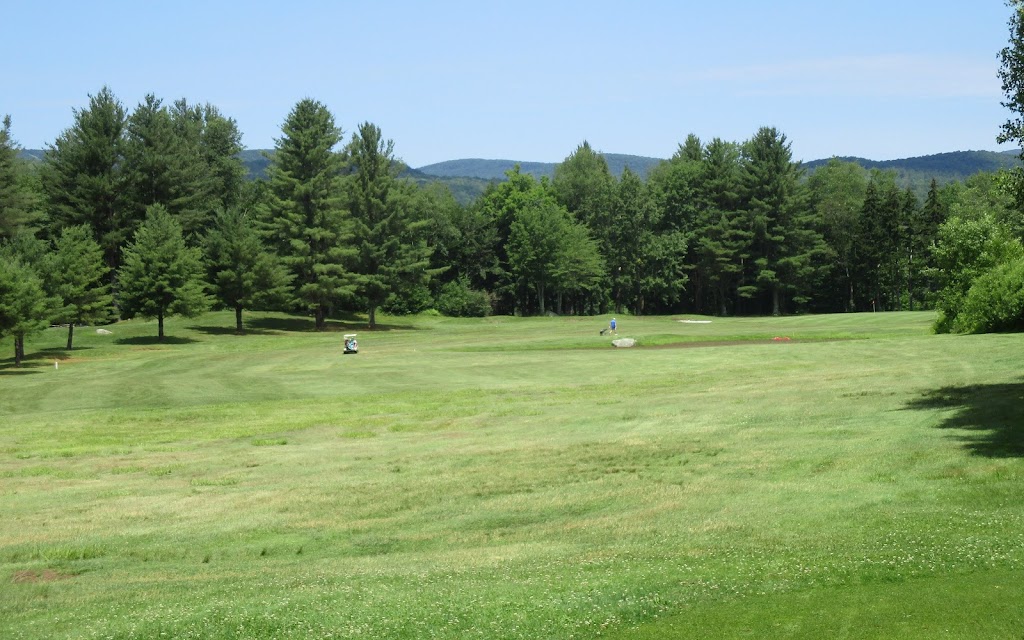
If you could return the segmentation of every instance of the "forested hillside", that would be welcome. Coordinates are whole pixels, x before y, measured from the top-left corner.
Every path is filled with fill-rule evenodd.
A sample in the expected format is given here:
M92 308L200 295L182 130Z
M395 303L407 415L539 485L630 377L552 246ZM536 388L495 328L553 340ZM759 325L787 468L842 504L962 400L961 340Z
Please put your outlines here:
M957 151L938 154L885 161L877 161L858 157L838 156L839 160L854 163L868 171L874 169L893 172L900 187L909 188L920 198L924 199L933 178L940 185L963 180L975 174L1022 166L1016 152L972 151ZM460 159L422 166L409 174L422 184L433 179L449 186L460 202L467 203L482 194L489 182L506 180L506 173L518 164L522 173L531 175L536 178L553 177L557 163L547 163L506 160ZM618 178L626 167L646 179L651 170L666 160L656 158L622 154L602 154L612 174ZM818 159L801 163L808 176L830 159Z
M894 171L898 185L912 189L919 197L924 197L933 178L941 185L962 180L979 173L992 172L1021 166L1018 152L970 151L958 151L886 161L877 161L855 157L838 157L839 160L855 163L868 170ZM827 163L828 159L807 161L803 165L810 173Z
M544 177L553 178L557 163L549 163L506 160L462 159L442 162L419 167L418 171L428 175L447 177L471 177L475 178L504 180L506 172L518 164L521 172L539 178ZM663 159L631 155L602 153L612 175L620 177L626 167L644 179L652 169L665 160Z
M879 161L849 156L836 156L839 160L854 163L867 170L893 171L898 185L910 189L920 198L924 198L933 178L941 185L962 180L976 174L1021 166L1017 152L973 151L958 151L931 155L884 161ZM552 178L558 163L505 160L471 159L460 159L441 162L416 168L407 167L402 175L422 186L433 183L441 184L447 187L461 204L469 204L482 195L489 184L506 180L506 173L518 164L522 173L538 178ZM613 176L619 177L626 168L646 179L651 170L658 166L664 159L624 154L602 154ZM239 157L247 169L250 179L264 179L273 150L249 149L240 152ZM818 159L801 163L808 176L827 163L829 159ZM21 150L21 157L33 160L43 160L43 150Z

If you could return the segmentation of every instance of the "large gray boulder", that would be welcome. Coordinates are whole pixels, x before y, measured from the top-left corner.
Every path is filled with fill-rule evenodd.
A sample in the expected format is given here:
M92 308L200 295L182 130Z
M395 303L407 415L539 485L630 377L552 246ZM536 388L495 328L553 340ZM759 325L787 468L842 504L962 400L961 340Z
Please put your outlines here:
M620 338L612 341L612 345L619 348L625 348L632 347L636 345L636 340L631 338Z

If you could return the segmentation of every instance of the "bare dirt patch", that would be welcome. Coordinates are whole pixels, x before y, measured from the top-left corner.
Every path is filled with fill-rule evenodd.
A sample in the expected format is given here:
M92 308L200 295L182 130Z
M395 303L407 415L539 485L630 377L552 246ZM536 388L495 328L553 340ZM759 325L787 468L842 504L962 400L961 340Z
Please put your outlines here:
M780 344L813 343L836 342L849 340L848 338L798 339L793 339L786 337L778 337L770 339L736 340L710 341L699 341L681 342L647 346L643 345L637 345L646 349L667 349L713 347L748 345Z
M12 577L12 583L39 583L52 582L71 578L72 576L68 574L63 574L50 569L45 569L41 571L27 570L16 571Z
M646 349L668 349L691 348L714 347L762 344L772 344L777 342L770 340L735 340L731 341L704 341L682 342L645 346Z

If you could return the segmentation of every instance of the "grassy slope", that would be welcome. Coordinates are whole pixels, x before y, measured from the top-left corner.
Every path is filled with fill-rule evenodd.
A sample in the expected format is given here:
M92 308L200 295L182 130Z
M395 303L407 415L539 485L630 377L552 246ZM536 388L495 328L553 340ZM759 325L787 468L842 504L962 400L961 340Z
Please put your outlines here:
M620 333L648 346L705 341L735 343L716 347L611 349L597 331L608 319L396 319L386 332L360 332L361 354L340 356L340 331L315 335L303 319L253 314L251 336L231 336L226 313L169 323L172 344L155 344L153 323L120 323L110 337L77 331L76 350L55 369L64 335L55 329L27 346L37 356L20 372L0 360L0 637L353 637L816 637L1017 637L1024 621L1020 608L1024 540L1021 336L928 336L928 313L725 320L686 325L671 318L620 318Z

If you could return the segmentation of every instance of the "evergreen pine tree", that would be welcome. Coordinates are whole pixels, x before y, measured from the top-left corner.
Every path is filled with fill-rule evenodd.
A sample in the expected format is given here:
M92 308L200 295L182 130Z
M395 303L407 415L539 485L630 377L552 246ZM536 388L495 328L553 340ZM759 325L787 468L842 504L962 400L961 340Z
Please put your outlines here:
M49 325L53 314L54 300L46 294L43 281L36 267L23 260L13 245L8 244L0 249L0 336L11 335L14 339L14 356L15 366L20 366L25 358L25 340L27 336L43 330Z
M146 219L137 231L132 242L125 248L123 262L118 271L119 301L123 313L127 318L134 315L158 319L158 340L165 340L164 319L171 315L194 317L209 309L209 301L204 292L202 257L200 249L186 245L181 226L162 205L156 204L148 209Z
M90 95L88 108L74 111L74 125L63 132L47 150L41 173L43 191L46 198L47 226L50 238L57 238L61 228L83 224L89 225L95 239L103 249L105 263L113 270L120 264L120 248L132 234L139 221L130 214L125 195L124 166L124 132L126 121L125 109L107 86L94 96Z
M430 251L426 243L427 220L416 220L408 186L397 182L396 175L400 165L394 160L392 140L383 140L380 128L367 121L359 126L346 149L347 160L351 167L351 173L346 180L348 208L351 216L356 251L353 264L358 294L367 306L369 328L376 327L376 311L389 297L402 291L404 286L414 283L426 284L428 273Z
M160 205L177 219L187 237L192 238L205 231L206 222L217 206L213 196L214 182L201 157L199 143L202 126L201 115L181 100L171 109L164 107L161 100L149 93L127 120L125 150L125 170L130 216L134 220L143 220L150 205Z
M0 130L0 239L11 236L33 224L38 214L36 199L26 180L24 162L17 157L19 148L11 136L11 116L4 116Z
M697 281L705 286L717 314L726 315L732 302L742 269L743 262L748 256L751 234L743 224L744 218L740 208L740 181L741 177L740 152L737 145L715 137L705 148L701 166L702 170L698 185L700 211L691 248ZM701 311L704 295L695 293L696 310Z
M207 271L207 278L214 296L218 301L235 311L236 333L243 333L242 311L247 308L282 305L288 300L291 277L276 255L267 250L253 219L238 207L218 213L204 241L204 249Z
M329 308L353 294L354 286L346 263L354 255L349 217L343 201L342 158L333 148L341 141L342 132L335 124L333 115L323 104L311 99L302 99L290 112L284 124L268 169L269 187L268 195L269 203L265 218L266 233L293 279L293 298L298 305L313 312L317 331L325 330Z
M797 303L805 300L814 280L816 269L815 255L822 249L820 236L811 221L805 190L800 183L801 169L792 159L791 148L784 135L774 128L762 127L744 147L744 200L752 234L751 259L748 263L750 280L768 303L771 313L776 316L782 312L784 295L788 295Z
M55 251L47 257L47 277L60 305L55 320L68 324L67 350L72 350L75 324L89 324L106 320L110 317L113 303L107 278L109 270L104 261L102 248L93 239L90 229L85 224L64 228L55 243Z

